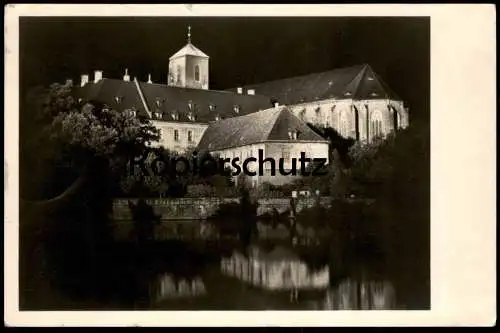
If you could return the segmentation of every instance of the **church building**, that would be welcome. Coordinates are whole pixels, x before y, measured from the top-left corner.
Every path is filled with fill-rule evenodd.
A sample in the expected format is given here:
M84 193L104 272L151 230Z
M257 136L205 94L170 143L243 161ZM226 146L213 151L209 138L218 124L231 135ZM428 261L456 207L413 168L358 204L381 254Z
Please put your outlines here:
M409 123L408 109L400 99L367 64L337 69L329 71L222 90L209 90L209 56L192 44L190 27L186 45L169 58L168 83L154 83L150 74L147 81L140 81L136 76L132 80L126 68L122 79L105 78L102 71L95 71L93 80L86 74L81 76L81 82L75 90L79 99L102 103L112 108L150 119L160 131L161 138L159 144L169 150L180 152L195 147L225 156L254 157L259 147L263 149L265 157L284 158L288 161L302 150L328 159L328 142L310 130L306 123L333 128L343 136L363 142L371 142L376 138L385 136L396 129L408 127ZM275 182L282 183L283 179L271 177Z

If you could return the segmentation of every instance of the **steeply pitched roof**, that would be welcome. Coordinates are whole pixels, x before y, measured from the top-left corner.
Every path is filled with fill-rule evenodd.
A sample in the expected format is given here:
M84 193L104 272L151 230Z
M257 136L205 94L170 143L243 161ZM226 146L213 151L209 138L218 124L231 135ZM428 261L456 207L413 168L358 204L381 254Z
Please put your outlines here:
M171 59L169 60L179 57L189 55L207 58L209 58L210 57L196 47L191 43L188 43L181 49L168 59Z
M144 116L148 116L136 87L135 82L110 79L103 79L96 83L91 82L82 87L78 87L73 91L77 97L92 102L99 102L105 104L114 109L121 111L134 108L140 114Z
M221 119L242 115L268 108L272 104L267 96L238 94L226 91L220 91L173 87L160 84L137 82L145 99L146 104L153 115L155 119L170 121L189 122L193 121L207 123L215 120L217 116ZM82 87L76 88L76 94L84 99L108 104L109 106L120 110L134 107L143 115L147 116L146 111L135 82L104 78L97 83L89 83ZM123 97L119 104L116 100L117 96ZM160 114L161 118L155 118L156 113ZM238 107L238 113L235 112L235 106ZM178 115L174 119L172 115ZM189 117L190 113L194 118Z
M350 67L335 69L335 70L311 74L244 86L245 89L254 89L257 94L265 95L283 104L296 104L333 98L373 99L392 98L399 100L399 98L378 76L369 65L363 64ZM228 91L234 91L237 89L233 88Z
M296 141L309 141L326 142L324 139L313 131L304 123L294 115L285 107L273 108L241 116L218 121L210 124L199 143L199 149L211 151L274 140L290 140L288 133L291 130L295 130L299 133Z

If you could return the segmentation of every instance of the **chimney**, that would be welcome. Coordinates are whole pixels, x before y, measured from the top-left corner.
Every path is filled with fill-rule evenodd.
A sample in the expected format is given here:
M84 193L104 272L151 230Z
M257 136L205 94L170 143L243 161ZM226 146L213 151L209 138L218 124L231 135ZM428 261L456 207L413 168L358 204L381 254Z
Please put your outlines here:
M148 79L147 83L151 83L149 84L153 83L151 79L151 74L148 74Z
M83 74L85 75L81 75L81 87L85 86L89 81L89 75L87 74Z
M255 95L255 90L253 89L248 89L247 94L250 95Z
M66 85L70 87L74 86L73 85L73 80L71 79L67 79L66 81Z
M279 103L278 102L274 102L274 108L278 108L279 107Z
M124 73L123 79L124 81L129 82L130 80L130 76L128 74L128 68L125 69L125 75Z
M242 87L238 87L237 89L237 93L240 94L244 93L243 92L243 88Z
M94 71L94 83L96 83L100 81L101 79L102 81L103 75L103 71L101 70L98 70Z

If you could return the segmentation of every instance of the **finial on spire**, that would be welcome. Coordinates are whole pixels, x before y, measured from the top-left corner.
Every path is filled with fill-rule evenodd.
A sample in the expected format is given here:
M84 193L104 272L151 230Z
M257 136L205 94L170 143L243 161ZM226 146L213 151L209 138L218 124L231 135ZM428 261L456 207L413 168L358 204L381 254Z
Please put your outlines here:
M188 26L188 35L187 33L188 40L189 45L191 42L191 26Z

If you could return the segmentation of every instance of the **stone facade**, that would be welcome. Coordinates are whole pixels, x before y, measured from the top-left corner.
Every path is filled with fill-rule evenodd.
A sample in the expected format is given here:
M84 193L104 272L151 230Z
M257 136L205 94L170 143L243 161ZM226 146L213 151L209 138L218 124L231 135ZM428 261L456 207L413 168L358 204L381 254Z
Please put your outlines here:
M320 101L298 104L289 106L290 110L298 117L305 122L311 123L319 127L332 127L341 135L346 138L350 138L365 142L372 142L375 137L384 137L396 129L405 128L409 126L409 114L402 101L376 99L364 100L342 99L332 99Z

